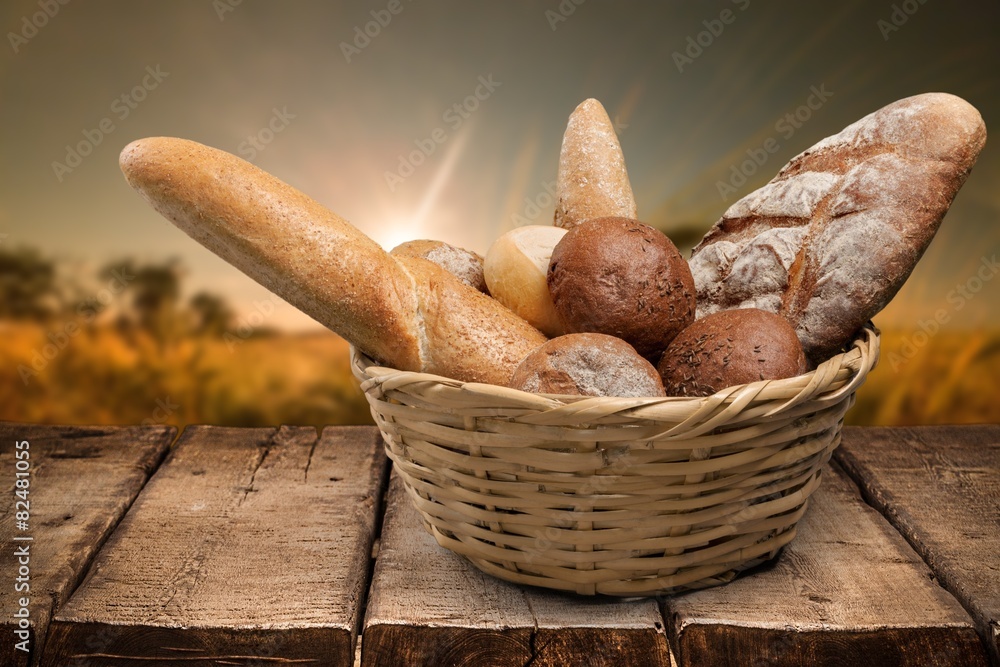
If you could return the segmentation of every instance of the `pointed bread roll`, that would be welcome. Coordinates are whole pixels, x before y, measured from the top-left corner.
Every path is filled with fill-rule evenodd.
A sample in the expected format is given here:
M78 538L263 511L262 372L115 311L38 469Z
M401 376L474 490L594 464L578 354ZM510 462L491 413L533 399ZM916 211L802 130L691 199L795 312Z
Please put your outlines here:
M595 99L587 99L578 106L570 116L563 140L558 169L556 192L557 199L554 221L554 225L569 229L588 219L603 217L637 218L636 207L620 145L614 128L603 106Z
M519 362L546 337L498 303L426 259L392 256L346 221L291 186L231 154L190 141L173 138L147 138L130 143L121 153L120 164L128 182L161 214L207 248L382 363L402 370L431 372L460 380L506 385Z

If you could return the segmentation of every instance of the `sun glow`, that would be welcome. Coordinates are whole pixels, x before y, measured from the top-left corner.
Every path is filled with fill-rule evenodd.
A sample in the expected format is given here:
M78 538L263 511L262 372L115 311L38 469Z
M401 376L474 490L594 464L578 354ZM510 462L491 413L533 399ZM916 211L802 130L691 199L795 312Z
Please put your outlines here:
M385 250L389 250L407 241L426 238L426 230L415 219L400 217L391 218L376 232L372 234L374 240L380 244Z
M437 206L441 193L451 177L455 167L464 150L469 132L467 126L460 130L449 146L443 161L435 171L426 190L412 213L404 215L392 214L385 216L385 221L378 230L370 235L385 249L389 250L406 241L433 237L428 237L426 220L438 213ZM437 219L435 227L440 227L441 220Z

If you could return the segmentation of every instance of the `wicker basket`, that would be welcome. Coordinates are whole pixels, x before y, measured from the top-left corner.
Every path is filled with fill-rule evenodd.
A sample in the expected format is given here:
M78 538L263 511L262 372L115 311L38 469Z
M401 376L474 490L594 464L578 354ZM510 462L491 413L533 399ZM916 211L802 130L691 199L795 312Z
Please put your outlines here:
M854 393L878 359L879 335L869 324L849 349L802 376L733 387L706 398L608 398L549 396L380 367L352 348L352 368L362 385L390 456L427 528L439 544L468 558L479 569L508 581L579 593L630 596L668 593L726 583L740 571L771 558L795 536L795 528L820 480L821 468L839 443L844 414L854 401Z

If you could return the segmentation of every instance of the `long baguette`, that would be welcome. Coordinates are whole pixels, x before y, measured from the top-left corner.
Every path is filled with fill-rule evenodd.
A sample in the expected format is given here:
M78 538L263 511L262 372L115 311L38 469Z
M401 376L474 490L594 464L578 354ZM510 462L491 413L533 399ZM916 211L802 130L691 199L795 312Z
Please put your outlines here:
M382 363L403 370L435 373L464 381L506 384L516 366L531 350L546 341L543 335L509 310L426 260L392 256L346 221L291 186L231 154L187 140L159 137L136 140L123 149L119 162L128 182L152 207L201 244Z

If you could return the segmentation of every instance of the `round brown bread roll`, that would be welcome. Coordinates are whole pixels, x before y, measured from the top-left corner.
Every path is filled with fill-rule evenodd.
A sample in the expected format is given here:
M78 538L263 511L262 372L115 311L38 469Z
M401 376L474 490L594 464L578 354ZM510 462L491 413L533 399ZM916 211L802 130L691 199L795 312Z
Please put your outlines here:
M436 240L422 240L407 241L392 249L390 253L395 256L404 256L424 258L443 268L470 286L488 295L489 293L484 276L484 259L477 253Z
M681 396L708 396L728 387L762 380L781 379L801 374L807 370L807 362L801 344L792 326L781 316L761 310L752 308L722 311L703 317L677 335L664 353L658 366L667 394Z
M617 336L632 345L639 354L655 363L674 336L695 320L695 287L688 265L672 242L661 232L633 219L616 217L594 218L570 230L554 248L547 277L555 309L566 332L594 332Z
M509 384L512 388L535 393L542 393L629 397L664 396L663 384L655 368L626 342L616 337L600 334L582 333L564 335L550 340L532 351L516 369Z

